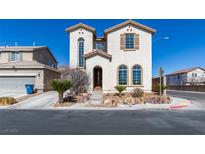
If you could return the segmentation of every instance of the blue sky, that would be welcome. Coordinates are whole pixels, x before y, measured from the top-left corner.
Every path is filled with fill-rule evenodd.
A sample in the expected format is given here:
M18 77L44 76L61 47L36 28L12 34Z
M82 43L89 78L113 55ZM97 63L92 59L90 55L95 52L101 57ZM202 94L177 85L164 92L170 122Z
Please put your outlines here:
M166 74L176 70L196 66L205 67L205 20L181 20L179 19L175 20L167 19L169 20L159 19L150 19L143 20L141 19L136 21L151 27L157 30L157 33L153 37L154 42L153 45L153 76L157 76L157 70L161 65L164 69ZM41 46L45 45L49 47L57 59L60 65L67 64L69 63L69 40L68 35L65 31L65 27L66 28L77 23L82 22L96 28L98 36L103 36L103 30L126 20L110 20L112 19L104 20L64 20L59 19L55 20L47 20L43 19L39 20L19 20L15 19L13 20L0 20L0 45L14 45L16 41L18 45L32 45L35 40L36 46ZM168 40L159 39L166 36L171 38Z

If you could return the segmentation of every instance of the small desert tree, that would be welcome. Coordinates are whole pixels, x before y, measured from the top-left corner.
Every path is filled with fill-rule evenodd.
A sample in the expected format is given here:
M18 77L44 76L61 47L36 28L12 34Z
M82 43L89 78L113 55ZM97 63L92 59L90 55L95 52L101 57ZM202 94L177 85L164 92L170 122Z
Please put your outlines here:
M89 77L85 71L78 69L72 69L67 67L63 73L63 78L66 79L70 80L72 82L72 86L71 90L76 94L80 93L81 92L85 92L87 89L90 83L89 78Z
M168 87L163 84L161 84L161 91L163 95L164 93L164 92ZM157 88L159 92L160 90L160 84L157 84Z
M115 86L115 88L119 93L120 97L121 95L121 94L126 88L126 86L125 86L117 85L119 86Z
M59 97L59 103L63 103L63 95L65 91L69 90L72 86L72 82L68 80L53 79L55 80L51 80L51 85L56 92L57 90Z

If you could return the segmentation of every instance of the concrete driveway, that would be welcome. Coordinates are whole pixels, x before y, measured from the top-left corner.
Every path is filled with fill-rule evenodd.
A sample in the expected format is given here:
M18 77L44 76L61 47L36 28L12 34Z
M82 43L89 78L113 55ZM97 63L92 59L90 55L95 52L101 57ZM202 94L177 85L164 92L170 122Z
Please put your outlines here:
M51 91L50 92L46 92L40 95L29 98L23 101L18 103L11 106L6 107L10 109L13 109L11 108L16 109L42 109L47 108L51 106L58 101L58 96L57 92Z
M2 90L0 88L0 97L12 97L17 98L27 95L25 90L4 90L6 89Z

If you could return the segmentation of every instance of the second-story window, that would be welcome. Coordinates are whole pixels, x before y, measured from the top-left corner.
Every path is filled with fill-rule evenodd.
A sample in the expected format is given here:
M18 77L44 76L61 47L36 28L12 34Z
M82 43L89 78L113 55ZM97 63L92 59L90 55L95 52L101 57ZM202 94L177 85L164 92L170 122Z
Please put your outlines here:
M104 44L102 43L96 43L96 49L99 50L104 51Z
M84 39L83 38L79 38L78 41L78 65L79 67L83 67L84 65L84 56L83 58L84 54Z
M22 53L17 51L13 51L9 53L9 61L15 62L22 61Z
M128 49L134 49L134 34L130 33L126 33L128 34L125 34L125 48Z

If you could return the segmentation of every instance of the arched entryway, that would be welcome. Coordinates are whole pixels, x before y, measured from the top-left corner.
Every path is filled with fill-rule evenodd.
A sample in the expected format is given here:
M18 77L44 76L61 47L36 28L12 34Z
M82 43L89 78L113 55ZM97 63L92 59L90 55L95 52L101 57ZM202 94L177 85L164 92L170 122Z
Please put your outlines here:
M95 66L93 70L93 87L95 91L95 89L98 90L102 89L102 72L103 74L102 69L100 66Z

